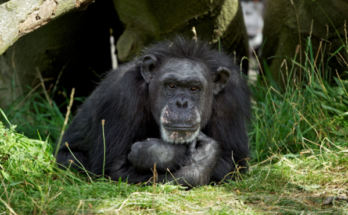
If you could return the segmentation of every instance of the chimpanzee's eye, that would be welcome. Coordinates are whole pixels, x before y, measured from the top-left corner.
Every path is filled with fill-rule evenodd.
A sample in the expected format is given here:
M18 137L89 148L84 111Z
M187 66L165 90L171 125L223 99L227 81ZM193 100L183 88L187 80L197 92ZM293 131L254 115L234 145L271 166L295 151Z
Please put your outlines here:
M175 84L171 83L169 85L170 88L175 88Z
M193 86L189 89L192 91L196 91L197 89L197 87L195 86Z

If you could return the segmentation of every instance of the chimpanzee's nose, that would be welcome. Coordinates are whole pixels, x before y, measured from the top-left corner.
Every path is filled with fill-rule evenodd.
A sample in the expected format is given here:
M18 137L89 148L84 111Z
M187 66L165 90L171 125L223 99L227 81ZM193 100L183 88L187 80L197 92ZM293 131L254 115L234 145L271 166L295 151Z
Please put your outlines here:
M178 100L177 98L176 105L179 109L187 109L188 107L188 100L185 98L179 98Z

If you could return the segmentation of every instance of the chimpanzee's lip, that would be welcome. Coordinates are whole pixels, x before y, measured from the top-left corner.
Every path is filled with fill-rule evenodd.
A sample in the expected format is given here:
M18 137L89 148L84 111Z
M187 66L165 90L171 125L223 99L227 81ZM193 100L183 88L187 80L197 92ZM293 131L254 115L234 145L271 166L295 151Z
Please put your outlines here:
M182 125L176 124L178 125L163 125L163 126L166 130L177 131L195 131L199 128L199 124L193 125Z

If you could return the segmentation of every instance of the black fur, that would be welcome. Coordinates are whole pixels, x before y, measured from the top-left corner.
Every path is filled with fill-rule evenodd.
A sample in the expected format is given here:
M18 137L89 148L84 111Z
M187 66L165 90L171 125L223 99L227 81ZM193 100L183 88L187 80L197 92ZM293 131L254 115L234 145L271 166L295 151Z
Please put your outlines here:
M130 183L145 182L149 180L152 175L151 171L146 171L156 159L151 157L151 151L142 153L141 148L131 148L134 143L146 144L147 138L155 138L161 142L160 128L152 112L149 96L148 85L144 80L141 71L144 56L153 55L157 60L157 67L161 67L168 59L189 59L200 63L208 68L212 77L209 81L213 82L217 70L222 66L232 71L227 84L213 99L210 115L207 119L202 119L202 126L200 134L197 138L197 151L189 151L186 145L170 145L170 149L175 153L175 157L169 168L174 177L178 179L178 183L184 183L194 186L205 184L211 181L221 182L225 175L235 170L235 164L247 166L246 159L249 155L248 140L245 124L250 115L250 100L248 88L239 73L239 69L226 54L213 50L207 43L200 41L195 42L181 37L177 37L172 41L164 41L145 49L142 56L108 74L97 88L82 106L64 135L62 143L67 142L76 157L84 166L88 170L98 175L102 174L103 162L103 140L101 120L105 118L106 165L105 173L115 180L122 178ZM69 159L73 159L64 143L60 148L57 158L57 162L67 165ZM166 166L159 165L160 171L159 180L174 180L170 174L165 174ZM199 175L197 178L191 171ZM144 163L141 167L137 162ZM134 157L130 155L132 149Z

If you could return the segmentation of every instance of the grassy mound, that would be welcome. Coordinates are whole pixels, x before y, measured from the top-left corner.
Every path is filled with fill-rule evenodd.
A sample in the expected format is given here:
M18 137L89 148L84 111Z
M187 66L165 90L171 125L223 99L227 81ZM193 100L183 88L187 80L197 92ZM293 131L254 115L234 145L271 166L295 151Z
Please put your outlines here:
M249 172L241 177L244 179L223 184L205 186L186 191L182 187L165 184L158 184L152 187L145 187L137 185L131 185L121 182L94 180L89 182L87 178L69 170L62 170L56 167L51 147L44 141L30 139L21 134L16 133L13 125L6 129L1 122L0 127L0 167L1 171L0 200L0 211L15 214L84 214L98 213L105 214L139 214L162 213L166 214L179 213L248 214L270 213L295 214L303 212L333 214L342 214L348 212L347 208L348 204L345 200L348 188L348 149L336 145L330 142L319 150L310 150L297 154L287 154L271 153L269 158L261 163L252 164Z

